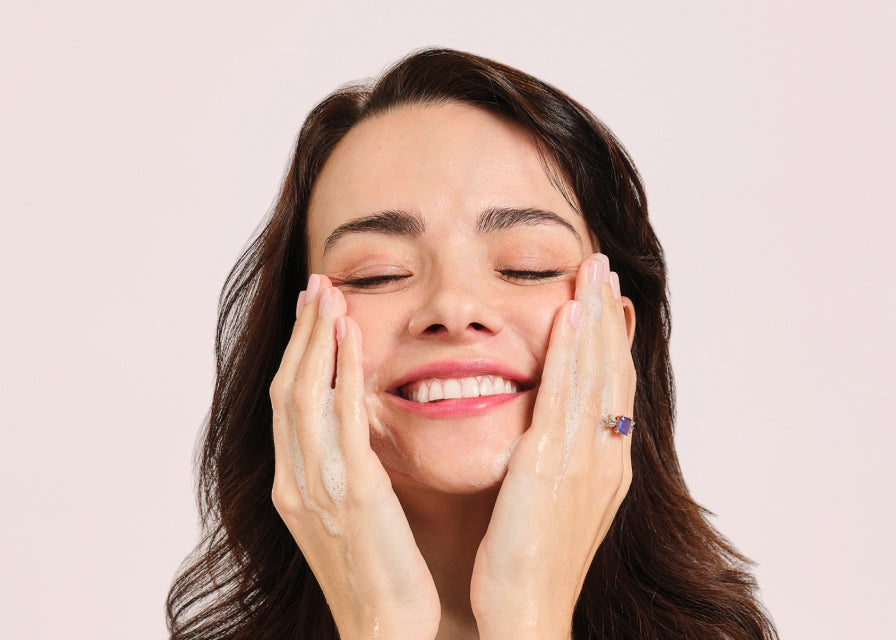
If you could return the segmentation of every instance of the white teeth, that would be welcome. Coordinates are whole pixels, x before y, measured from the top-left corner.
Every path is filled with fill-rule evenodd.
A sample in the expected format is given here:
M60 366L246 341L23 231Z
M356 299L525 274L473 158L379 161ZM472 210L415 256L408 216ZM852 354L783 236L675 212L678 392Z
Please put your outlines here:
M444 381L443 385L444 391L444 400L462 398L462 390L460 382L455 379L449 379Z
M469 377L459 379L434 379L427 381L420 381L414 386L409 387L403 394L407 399L422 403L452 399L477 397L504 394L512 394L517 392L517 386L515 382L503 378L499 376L487 375L483 376Z

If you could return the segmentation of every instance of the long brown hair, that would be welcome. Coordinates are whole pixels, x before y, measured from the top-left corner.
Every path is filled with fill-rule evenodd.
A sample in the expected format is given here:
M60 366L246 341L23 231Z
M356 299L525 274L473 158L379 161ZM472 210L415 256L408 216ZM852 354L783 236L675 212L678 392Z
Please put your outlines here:
M268 221L230 273L221 296L216 341L216 383L200 456L198 492L204 536L173 584L167 600L168 625L174 640L229 639L339 638L319 585L271 501L274 465L269 388L290 335L297 298L308 277L306 214L312 187L334 146L359 122L401 105L458 102L474 105L514 121L529 131L567 198L583 216L619 276L622 289L633 302L638 318L632 351L638 382L634 413L639 426L632 447L632 486L590 568L573 619L574 638L665 640L672 638L777 639L773 624L756 599L749 563L707 520L707 512L692 500L682 477L673 442L674 386L669 356L670 316L663 251L648 220L645 192L631 159L612 133L587 110L561 92L522 72L480 57L452 50L428 49L407 56L372 84L351 86L336 91L316 106L304 123L277 203Z

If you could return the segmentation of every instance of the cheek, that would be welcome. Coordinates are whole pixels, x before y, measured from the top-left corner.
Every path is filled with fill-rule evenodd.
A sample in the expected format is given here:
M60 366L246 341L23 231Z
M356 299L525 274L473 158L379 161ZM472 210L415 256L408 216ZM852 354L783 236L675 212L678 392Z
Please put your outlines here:
M363 360L365 378L369 383L374 374L383 369L395 347L395 341L402 327L407 327L407 319L402 308L397 304L393 296L379 296L347 295L345 299L347 304L347 315L356 321L361 331Z
M525 342L528 349L537 359L540 365L543 365L548 347L552 328L557 313L562 305L573 298L575 286L575 282L567 283L563 282L555 286L534 288L532 293L519 296L511 307L506 310L506 317L513 326L517 327L517 331Z

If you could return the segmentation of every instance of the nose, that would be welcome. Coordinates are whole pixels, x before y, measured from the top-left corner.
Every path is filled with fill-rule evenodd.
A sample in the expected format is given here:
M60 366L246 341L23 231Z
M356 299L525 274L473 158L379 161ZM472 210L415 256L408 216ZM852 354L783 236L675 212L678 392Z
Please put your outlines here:
M472 342L479 338L495 335L502 330L504 323L502 315L486 289L472 282L453 277L440 279L429 287L422 304L412 315L409 322L408 331L413 337L424 337L431 336L458 342Z

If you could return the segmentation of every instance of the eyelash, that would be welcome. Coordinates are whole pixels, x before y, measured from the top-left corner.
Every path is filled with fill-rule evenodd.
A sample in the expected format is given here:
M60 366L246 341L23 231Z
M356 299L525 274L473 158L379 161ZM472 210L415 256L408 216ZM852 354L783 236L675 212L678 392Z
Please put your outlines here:
M511 280L528 281L535 281L546 280L563 275L563 271L555 270L536 271L520 270L498 270L498 273ZM408 275L383 275L361 278L349 279L343 280L342 285L360 289L371 288L385 284L402 280L411 277Z
M355 288L371 288L380 285L405 279L411 277L408 275L382 275L360 278L342 280L343 285Z
M532 271L522 270L499 270L500 273L507 278L515 280L531 281L546 280L563 275L563 272L558 270Z

